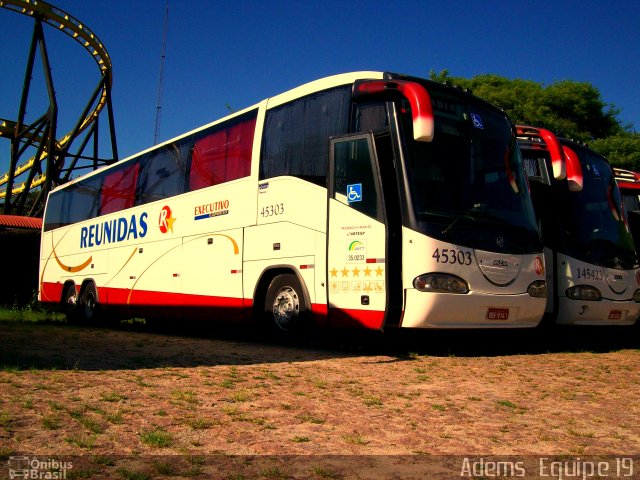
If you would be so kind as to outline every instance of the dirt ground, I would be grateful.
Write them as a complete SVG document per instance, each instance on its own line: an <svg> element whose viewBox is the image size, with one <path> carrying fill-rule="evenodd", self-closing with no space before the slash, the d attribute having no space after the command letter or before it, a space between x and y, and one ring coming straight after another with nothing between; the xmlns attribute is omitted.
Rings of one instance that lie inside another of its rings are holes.
<svg viewBox="0 0 640 480"><path fill-rule="evenodd" d="M54 323L1 322L0 335L0 460L19 455L91 456L93 466L74 470L78 478L217 477L207 474L205 457L243 458L243 469L255 458L281 457L279 464L219 478L292 478L297 456L321 456L325 459L383 459L401 464L408 458L450 455L498 456L521 455L640 455L640 329L584 331L562 330L548 334L529 332L402 332L398 336L358 335L339 331L310 333L308 339L276 340L246 333L248 329L190 325L171 328L125 325L115 328L93 328ZM303 467L310 474L298 478L346 478L337 466L324 467L317 463ZM134 458L154 458L153 466L129 465Z"/></svg>

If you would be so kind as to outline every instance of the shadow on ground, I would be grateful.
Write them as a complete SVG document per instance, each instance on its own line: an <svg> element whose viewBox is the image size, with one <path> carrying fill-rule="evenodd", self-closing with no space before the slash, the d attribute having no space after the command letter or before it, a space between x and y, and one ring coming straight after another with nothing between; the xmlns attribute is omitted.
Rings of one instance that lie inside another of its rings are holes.
<svg viewBox="0 0 640 480"><path fill-rule="evenodd" d="M621 328L572 327L518 330L471 330L467 331L401 330L387 333L337 330L311 330L298 337L283 337L250 327L198 322L154 323L150 325L123 323L108 327L75 326L59 322L37 323L7 321L0 323L0 367L7 369L62 369L101 370L265 364L271 363L315 361L332 358L363 356L385 356L389 362L409 360L419 355L434 356L500 356L553 353L593 352L598 353L640 348L640 326Z"/></svg>

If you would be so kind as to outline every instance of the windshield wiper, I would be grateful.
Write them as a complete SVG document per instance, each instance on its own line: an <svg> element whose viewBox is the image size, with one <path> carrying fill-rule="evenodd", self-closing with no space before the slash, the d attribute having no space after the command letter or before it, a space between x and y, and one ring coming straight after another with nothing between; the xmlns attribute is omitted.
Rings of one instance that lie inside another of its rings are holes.
<svg viewBox="0 0 640 480"><path fill-rule="evenodd" d="M458 215L441 233L445 236L461 219L466 218L477 222L483 220L487 220L494 224L507 225L510 223L501 217L500 217L490 213L478 206L474 206Z"/></svg>
<svg viewBox="0 0 640 480"><path fill-rule="evenodd" d="M447 236L448 232L458 223L458 221L465 217L472 220L476 221L476 218L475 218L470 214L473 209L470 209L460 214L444 229L440 232L444 235Z"/></svg>

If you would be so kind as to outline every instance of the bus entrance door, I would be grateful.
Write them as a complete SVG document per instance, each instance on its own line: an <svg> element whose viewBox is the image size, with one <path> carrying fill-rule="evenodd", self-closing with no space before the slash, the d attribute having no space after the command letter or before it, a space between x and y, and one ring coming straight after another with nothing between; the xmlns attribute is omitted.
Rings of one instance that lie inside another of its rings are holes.
<svg viewBox="0 0 640 480"><path fill-rule="evenodd" d="M327 287L329 324L333 326L362 327L373 329L383 329L388 307L387 282L387 232L382 184L376 156L374 135L361 134L337 138L331 140L330 174L328 208Z"/></svg>

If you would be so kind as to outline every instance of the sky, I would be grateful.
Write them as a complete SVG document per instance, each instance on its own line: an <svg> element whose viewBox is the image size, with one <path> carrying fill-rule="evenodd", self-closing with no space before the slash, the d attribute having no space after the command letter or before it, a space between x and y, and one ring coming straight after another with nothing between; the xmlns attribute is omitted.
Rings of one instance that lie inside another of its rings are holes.
<svg viewBox="0 0 640 480"><path fill-rule="evenodd" d="M591 82L601 93L603 101L621 109L618 119L640 131L640 0L547 0L351 1L169 0L159 138L167 140L238 110L302 84L329 75L361 70L389 71L427 77L430 71L448 70L450 75L468 78L485 73L536 81L544 85L562 80ZM56 0L49 2L75 17L95 33L108 51L113 65L113 105L119 157L124 158L154 145L166 0ZM99 81L99 71L92 57L71 38L45 24L45 36L59 108L58 135L70 131ZM0 8L0 119L17 120L33 23L32 18ZM47 95L39 62L34 72L26 119L33 121L45 112ZM9 141L0 139L0 176L9 168ZM101 121L102 136L108 132L106 114ZM101 139L101 153L108 143Z"/></svg>

